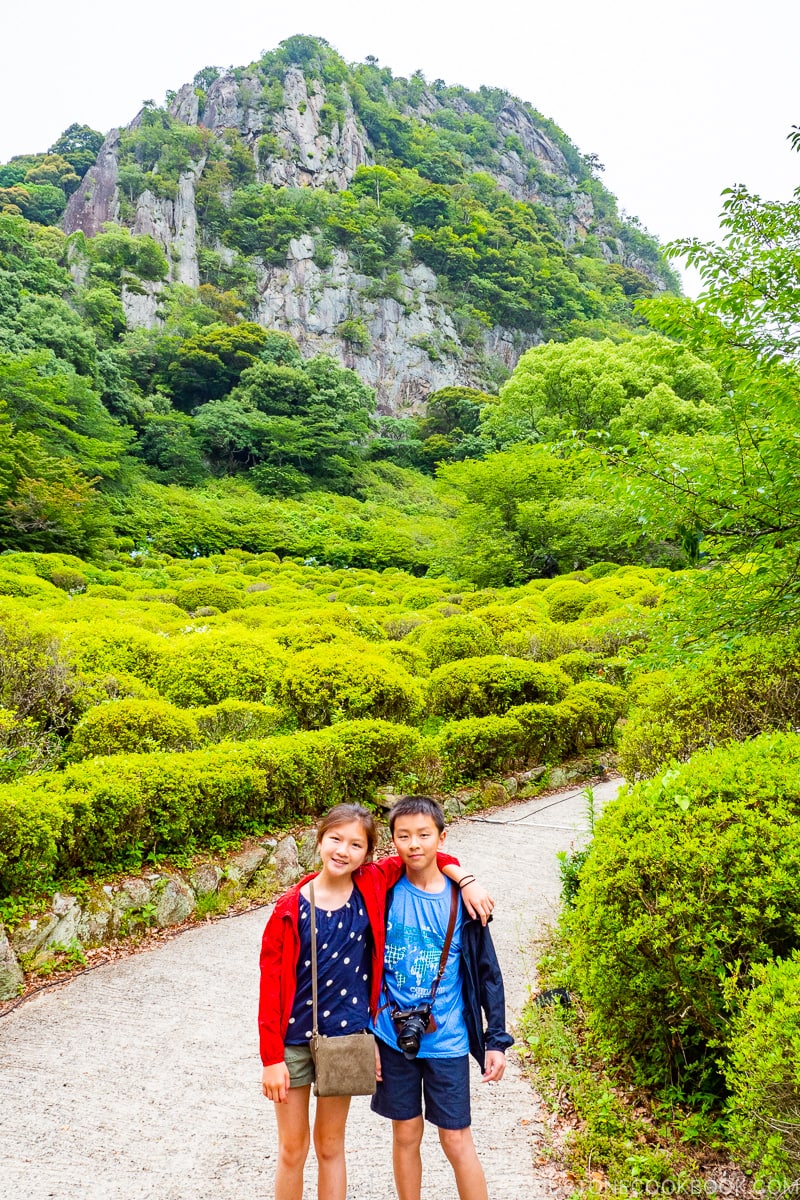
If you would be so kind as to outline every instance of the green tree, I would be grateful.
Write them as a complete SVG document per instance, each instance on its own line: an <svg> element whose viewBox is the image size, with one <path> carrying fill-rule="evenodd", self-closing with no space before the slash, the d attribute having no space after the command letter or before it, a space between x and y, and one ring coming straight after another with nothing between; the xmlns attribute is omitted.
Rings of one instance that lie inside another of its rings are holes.
<svg viewBox="0 0 800 1200"><path fill-rule="evenodd" d="M701 639L795 626L800 615L800 479L795 468L800 441L800 374L796 365L800 339L800 287L797 282L796 249L800 235L800 191L787 203L765 201L741 187L727 191L723 209L724 238L719 244L679 241L669 251L699 269L704 289L696 303L674 298L641 302L649 322L710 363L722 382L719 431L710 438L649 437L633 454L627 447L610 452L628 494L655 535L668 527L681 528L715 566L685 584L667 612L680 626L691 612L691 637ZM664 648L674 641L673 624L668 624Z"/></svg>
<svg viewBox="0 0 800 1200"><path fill-rule="evenodd" d="M606 430L612 421L618 436L635 435L640 429L658 433L679 430L689 433L714 426L721 389L720 380L713 368L682 346L655 334L616 344L608 340L596 342L584 337L566 344L550 343L525 352L510 379L503 385L497 402L484 406L482 428L503 447L522 442L552 441L573 431Z"/></svg>
<svg viewBox="0 0 800 1200"><path fill-rule="evenodd" d="M103 134L85 125L72 123L49 149L49 153L62 155L72 166L75 172L82 178L94 163L104 140Z"/></svg>

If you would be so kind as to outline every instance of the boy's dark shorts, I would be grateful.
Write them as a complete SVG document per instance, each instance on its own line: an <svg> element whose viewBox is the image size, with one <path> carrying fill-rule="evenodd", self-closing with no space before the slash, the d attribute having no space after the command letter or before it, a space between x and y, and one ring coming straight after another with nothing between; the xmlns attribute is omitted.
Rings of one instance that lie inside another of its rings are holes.
<svg viewBox="0 0 800 1200"><path fill-rule="evenodd" d="M440 1128L454 1130L466 1128L471 1124L469 1081L469 1055L453 1058L417 1058L409 1061L397 1050L380 1041L379 1046L383 1079L378 1081L376 1091L371 1101L372 1111L392 1120L410 1120L422 1115L422 1097L424 1092L425 1108L425 1119Z"/></svg>

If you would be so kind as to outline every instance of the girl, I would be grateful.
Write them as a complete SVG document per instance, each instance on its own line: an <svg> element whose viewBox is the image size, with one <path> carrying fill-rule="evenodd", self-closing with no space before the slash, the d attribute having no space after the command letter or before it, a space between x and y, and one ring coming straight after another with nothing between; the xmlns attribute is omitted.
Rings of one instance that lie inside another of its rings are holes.
<svg viewBox="0 0 800 1200"><path fill-rule="evenodd" d="M317 843L323 869L306 877L280 897L266 927L262 942L259 1020L263 1094L275 1102L279 1146L274 1200L302 1200L304 1166L310 1142L309 1099L314 1073L310 1047L312 1023L309 884L313 879L318 931L319 1032L330 1037L365 1030L379 1006L385 943L385 905L387 892L401 876L404 868L398 856L371 863L377 834L372 813L356 804L340 804L325 814L318 824ZM318 1200L346 1200L344 1132L351 1097L317 1097L313 1136L318 1166ZM463 897L471 914L486 921L493 905L490 898L450 855L438 854L438 867L457 883L464 879Z"/></svg>

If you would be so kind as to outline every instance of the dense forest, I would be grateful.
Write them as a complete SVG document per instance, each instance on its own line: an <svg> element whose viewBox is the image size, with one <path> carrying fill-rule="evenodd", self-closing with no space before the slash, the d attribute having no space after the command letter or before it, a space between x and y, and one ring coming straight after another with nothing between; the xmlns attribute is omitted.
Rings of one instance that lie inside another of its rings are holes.
<svg viewBox="0 0 800 1200"><path fill-rule="evenodd" d="M178 861L312 817L333 799L373 800L378 785L445 793L572 757L614 753L629 786L596 824L591 846L563 860L564 910L542 977L576 997L572 1010L531 1010L526 1037L543 1089L569 1096L583 1122L568 1151L577 1179L685 1178L722 1145L762 1183L799 1179L800 795L798 777L800 551L798 246L800 202L767 203L740 186L725 194L721 244L677 243L667 253L697 266L705 287L697 303L682 298L664 253L601 185L596 156L582 154L554 122L505 92L399 78L373 61L349 66L321 39L296 37L237 71L209 69L109 137L75 123L47 150L0 165L0 913L7 929L62 891L173 855ZM656 1116L645 1128L630 1122L625 1092ZM408 404L391 382L405 363ZM657 1131L668 1109L674 1132L669 1146ZM291 306L301 285L319 304Z"/></svg>

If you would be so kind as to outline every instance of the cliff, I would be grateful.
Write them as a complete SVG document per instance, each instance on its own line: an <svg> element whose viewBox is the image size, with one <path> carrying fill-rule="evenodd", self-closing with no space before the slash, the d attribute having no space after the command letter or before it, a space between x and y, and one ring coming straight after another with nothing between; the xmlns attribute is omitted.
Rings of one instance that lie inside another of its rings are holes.
<svg viewBox="0 0 800 1200"><path fill-rule="evenodd" d="M570 320L594 317L590 293L617 286L621 299L670 284L655 243L619 219L613 199L566 136L528 105L503 92L430 86L419 76L399 81L372 63L349 67L320 39L294 38L249 67L220 74L209 68L169 97L165 110L147 106L126 129L112 131L64 213L64 230L93 236L109 221L152 236L167 253L170 283L233 288L245 299L248 317L292 333L306 354L331 352L377 390L380 411L398 414L418 410L428 392L452 383L488 387L514 365L521 352L546 336L562 336ZM130 325L156 325L161 284L122 293ZM535 275L548 253L567 281L554 298L550 266ZM484 210L498 225L498 235L486 236Z"/></svg>

